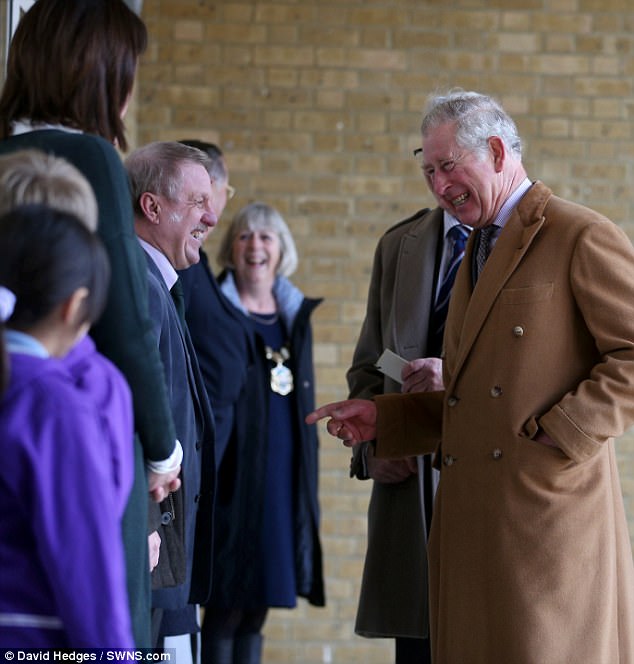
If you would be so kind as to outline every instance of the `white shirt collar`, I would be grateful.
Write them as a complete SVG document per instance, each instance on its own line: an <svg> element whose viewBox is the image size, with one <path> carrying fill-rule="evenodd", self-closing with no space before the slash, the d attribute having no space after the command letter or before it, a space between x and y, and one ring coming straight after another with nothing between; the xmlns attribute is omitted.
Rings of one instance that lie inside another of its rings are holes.
<svg viewBox="0 0 634 664"><path fill-rule="evenodd" d="M446 238L450 229L457 225L461 225L470 230L472 230L471 227L461 223L461 222L445 210L443 210L443 227L444 237Z"/></svg>
<svg viewBox="0 0 634 664"><path fill-rule="evenodd" d="M513 210L526 192L533 184L527 176L511 194L502 206L493 222L493 225L503 228L510 217Z"/></svg>
<svg viewBox="0 0 634 664"><path fill-rule="evenodd" d="M144 240L137 236L137 238L142 247L153 261L159 270L168 290L170 290L179 278L175 270L165 255L159 250Z"/></svg>
<svg viewBox="0 0 634 664"><path fill-rule="evenodd" d="M70 133L83 133L81 130L69 127L59 124L51 124L40 122L33 122L24 118L23 120L14 121L11 126L11 135L17 135L39 130L53 129L63 131Z"/></svg>

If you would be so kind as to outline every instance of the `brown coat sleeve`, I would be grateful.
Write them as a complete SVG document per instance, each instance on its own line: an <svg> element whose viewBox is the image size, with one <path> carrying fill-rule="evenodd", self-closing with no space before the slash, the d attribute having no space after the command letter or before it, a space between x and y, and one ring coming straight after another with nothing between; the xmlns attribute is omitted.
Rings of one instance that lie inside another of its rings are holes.
<svg viewBox="0 0 634 664"><path fill-rule="evenodd" d="M441 435L444 392L431 392L427 393L390 394L374 397L377 408L377 427L376 456L380 458L399 458L435 452L440 443Z"/></svg>

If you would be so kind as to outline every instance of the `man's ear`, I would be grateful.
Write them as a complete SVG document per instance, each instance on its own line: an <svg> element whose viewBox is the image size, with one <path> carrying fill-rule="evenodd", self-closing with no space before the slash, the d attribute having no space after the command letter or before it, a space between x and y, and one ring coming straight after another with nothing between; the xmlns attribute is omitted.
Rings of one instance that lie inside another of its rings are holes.
<svg viewBox="0 0 634 664"><path fill-rule="evenodd" d="M84 303L89 294L89 290L85 287L80 287L73 292L61 305L60 314L63 321L67 324L78 327L84 322L83 319Z"/></svg>
<svg viewBox="0 0 634 664"><path fill-rule="evenodd" d="M159 223L159 214L161 209L160 204L156 195L150 192L144 192L139 199L139 204L144 216L150 223L157 224Z"/></svg>
<svg viewBox="0 0 634 664"><path fill-rule="evenodd" d="M505 145L501 138L497 136L491 136L488 140L489 147L493 160L495 171L498 173L502 171L506 155Z"/></svg>

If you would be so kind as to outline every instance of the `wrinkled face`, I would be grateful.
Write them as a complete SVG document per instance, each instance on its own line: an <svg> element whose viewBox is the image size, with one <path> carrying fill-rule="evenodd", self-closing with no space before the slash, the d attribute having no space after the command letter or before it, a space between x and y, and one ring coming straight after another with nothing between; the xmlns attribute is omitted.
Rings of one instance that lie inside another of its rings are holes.
<svg viewBox="0 0 634 664"><path fill-rule="evenodd" d="M276 232L269 229L244 229L235 237L232 247L232 260L235 267L236 278L239 285L254 284L263 284L272 287L281 258L281 246L279 237Z"/></svg>
<svg viewBox="0 0 634 664"><path fill-rule="evenodd" d="M208 234L217 225L217 217L214 211L212 188L206 168L199 164L186 162L181 165L183 176L182 187L174 201L160 195L161 208L159 232L159 247L175 269L184 269L199 261L199 251Z"/></svg>
<svg viewBox="0 0 634 664"><path fill-rule="evenodd" d="M461 222L475 228L480 228L492 223L501 206L500 200L503 182L502 165L504 155L499 153L499 139L489 138L489 152L485 155L467 151L457 145L455 137L455 127L453 123L447 123L431 130L424 136L422 145L423 155L422 169L427 183L439 206L447 211Z"/></svg>

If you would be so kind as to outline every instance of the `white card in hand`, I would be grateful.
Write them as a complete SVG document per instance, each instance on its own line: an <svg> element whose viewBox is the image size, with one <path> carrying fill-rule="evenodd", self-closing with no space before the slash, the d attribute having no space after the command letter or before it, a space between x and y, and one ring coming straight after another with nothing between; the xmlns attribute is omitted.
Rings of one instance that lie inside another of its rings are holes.
<svg viewBox="0 0 634 664"><path fill-rule="evenodd" d="M384 351L378 359L375 366L384 374L391 378L400 384L402 384L401 372L404 365L407 364L407 360L401 357L389 349L385 349Z"/></svg>

